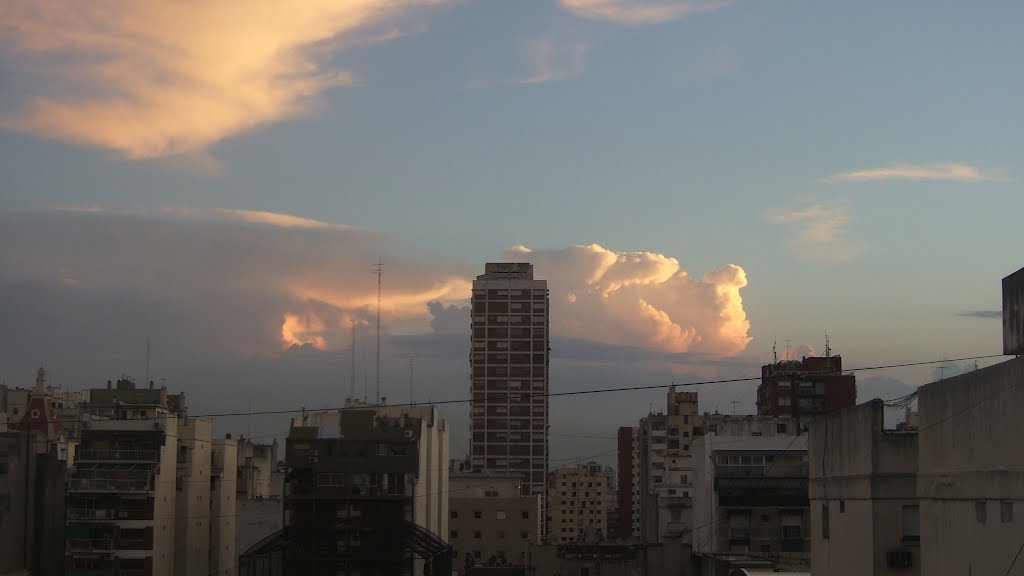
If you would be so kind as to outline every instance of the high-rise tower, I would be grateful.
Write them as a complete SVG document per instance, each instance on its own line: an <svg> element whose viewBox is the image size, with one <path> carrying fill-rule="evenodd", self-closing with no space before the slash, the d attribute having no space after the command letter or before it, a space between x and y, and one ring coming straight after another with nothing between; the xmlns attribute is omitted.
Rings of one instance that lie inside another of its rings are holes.
<svg viewBox="0 0 1024 576"><path fill-rule="evenodd" d="M472 302L471 397L471 467L477 470L522 474L528 494L538 494L544 498L548 465L549 307L547 281L534 279L532 263L487 263L483 274L473 282Z"/></svg>

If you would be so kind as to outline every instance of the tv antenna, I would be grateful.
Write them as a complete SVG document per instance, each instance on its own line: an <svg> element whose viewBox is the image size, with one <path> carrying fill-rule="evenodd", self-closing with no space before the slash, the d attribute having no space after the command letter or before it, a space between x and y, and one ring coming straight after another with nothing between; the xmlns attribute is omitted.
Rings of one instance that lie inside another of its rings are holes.
<svg viewBox="0 0 1024 576"><path fill-rule="evenodd" d="M374 266L374 271L376 272L378 281L377 292L377 316L376 320L377 324L376 337L376 403L379 405L381 401L380 387L381 353L381 293L383 265L379 257L377 262Z"/></svg>
<svg viewBox="0 0 1024 576"><path fill-rule="evenodd" d="M784 346L785 354L785 359L787 360L791 360L790 353L791 343L791 339L787 339L783 342L785 342L785 348Z"/></svg>

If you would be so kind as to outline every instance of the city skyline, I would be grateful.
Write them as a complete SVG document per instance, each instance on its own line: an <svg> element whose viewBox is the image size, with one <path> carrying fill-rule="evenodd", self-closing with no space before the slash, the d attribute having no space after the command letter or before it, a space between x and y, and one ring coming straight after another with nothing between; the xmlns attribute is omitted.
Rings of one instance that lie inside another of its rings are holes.
<svg viewBox="0 0 1024 576"><path fill-rule="evenodd" d="M999 353L999 279L1024 265L1009 249L1024 200L1015 190L1024 166L1014 153L1022 126L1016 107L1024 82L1009 72L1023 40L1010 27L1023 8L874 3L840 6L810 3L557 1L508 5L494 2L302 3L290 10L240 10L213 0L178 7L101 5L79 18L64 18L60 1L32 10L12 5L0 34L0 72L12 80L0 88L0 256L0 381L27 388L41 363L60 385L87 389L127 372L141 382L147 369L210 413L340 405L352 383L374 382L375 261L383 261L383 394L393 402L424 401L465 397L470 283L485 261L530 261L551 285L551 391L752 377L773 355L823 353L826 332L848 368ZM571 399L552 400L552 458L600 452L614 446L614 431L656 406L661 391L589 398L594 418L568 409ZM859 375L860 399L900 396L921 384L974 367L963 363L940 370L927 366ZM702 410L753 412L755 382L698 387ZM468 447L468 409L452 407L453 454ZM259 417L256 433L283 436L282 421ZM247 429L243 417L215 423L219 432Z"/></svg>

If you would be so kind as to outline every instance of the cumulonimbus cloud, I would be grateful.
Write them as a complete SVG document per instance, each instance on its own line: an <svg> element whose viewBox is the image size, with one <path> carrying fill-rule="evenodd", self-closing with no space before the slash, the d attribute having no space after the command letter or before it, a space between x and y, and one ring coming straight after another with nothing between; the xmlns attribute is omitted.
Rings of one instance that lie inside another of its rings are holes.
<svg viewBox="0 0 1024 576"><path fill-rule="evenodd" d="M40 91L20 112L0 118L0 127L112 149L134 158L158 157L201 150L222 139L302 112L311 100L329 87L351 83L351 76L326 64L333 51L356 33L414 5L436 4L443 0L297 0L292 2L216 0L177 2L139 2L100 0L84 3L73 0L12 0L5 2L0 23L0 41L16 59L31 63L31 72L44 81Z"/></svg>
<svg viewBox="0 0 1024 576"><path fill-rule="evenodd" d="M731 264L712 270L699 279L690 276L675 258L651 252L618 252L593 244L584 246L573 246L560 250L531 250L525 247L514 248L505 254L507 260L532 262L535 266L535 276L548 280L551 293L551 330L555 335L621 345L652 348L671 353L692 353L720 357L734 355L744 350L749 342L749 327L739 290L748 284L743 269Z"/></svg>
<svg viewBox="0 0 1024 576"><path fill-rule="evenodd" d="M561 0L561 4L570 11L585 18L631 24L651 24L677 20L694 13L714 11L724 6L726 1L668 0Z"/></svg>
<svg viewBox="0 0 1024 576"><path fill-rule="evenodd" d="M865 243L850 238L848 231L849 216L846 207L842 205L831 207L827 207L821 204L814 204L798 210L773 210L762 215L763 219L776 224L800 226L798 230L790 241L790 246L797 255L806 259L824 261L841 261L855 258L865 247Z"/></svg>
<svg viewBox="0 0 1024 576"><path fill-rule="evenodd" d="M999 176L984 173L981 169L970 165L955 163L921 165L903 164L839 173L827 177L822 181L829 183L862 182L892 180L905 180L918 181L925 180L967 182L980 182L1002 180Z"/></svg>

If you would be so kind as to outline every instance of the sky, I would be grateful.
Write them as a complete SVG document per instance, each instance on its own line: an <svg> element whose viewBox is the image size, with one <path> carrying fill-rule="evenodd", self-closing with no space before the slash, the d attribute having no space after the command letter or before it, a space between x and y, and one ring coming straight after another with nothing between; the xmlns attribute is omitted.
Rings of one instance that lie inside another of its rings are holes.
<svg viewBox="0 0 1024 576"><path fill-rule="evenodd" d="M0 0L0 325L0 380L29 387L41 363L59 386L83 390L124 374L144 381L149 340L149 376L189 395L192 414L338 406L354 387L375 394L376 261L382 262L382 393L395 401L417 401L465 398L468 392L467 302L471 280L488 261L530 260L550 283L552 307L552 392L754 376L771 357L823 352L825 335L849 368L992 355L1001 352L1000 279L1024 265L1014 248L1019 238L1023 76L1020 3L600 0L475 1L411 0L200 1L183 3ZM664 390L552 400L553 464L591 456L611 461L615 430L664 405ZM859 373L860 399L898 397L914 387L975 365L966 362ZM697 386L702 410L753 412L754 382ZM271 438L287 432L287 416L214 419L217 430ZM445 404L455 454L466 450L467 405Z"/></svg>

